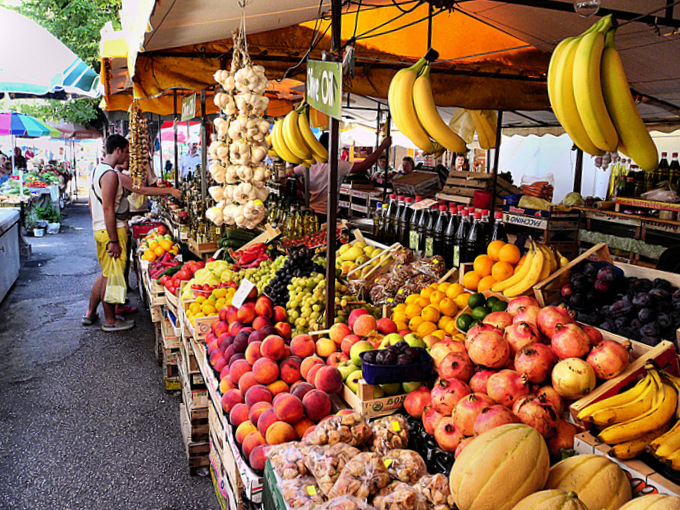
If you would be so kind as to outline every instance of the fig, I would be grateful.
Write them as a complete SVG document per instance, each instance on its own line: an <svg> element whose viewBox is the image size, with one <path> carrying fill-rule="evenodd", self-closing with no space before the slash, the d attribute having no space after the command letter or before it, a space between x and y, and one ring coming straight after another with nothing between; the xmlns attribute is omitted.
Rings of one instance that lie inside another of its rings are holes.
<svg viewBox="0 0 680 510"><path fill-rule="evenodd" d="M673 326L672 320L670 316L664 313L662 313L657 316L656 322L661 329L667 329Z"/></svg>
<svg viewBox="0 0 680 510"><path fill-rule="evenodd" d="M659 327L657 323L650 323L643 325L640 329L639 334L643 337L658 337L660 332Z"/></svg>
<svg viewBox="0 0 680 510"><path fill-rule="evenodd" d="M613 321L607 320L601 323L599 327L604 330L609 331L613 331L614 329Z"/></svg>
<svg viewBox="0 0 680 510"><path fill-rule="evenodd" d="M617 330L618 329L629 326L630 322L628 318L626 317L620 317L614 320L614 326Z"/></svg>
<svg viewBox="0 0 680 510"><path fill-rule="evenodd" d="M651 346L656 346L660 341L658 338L654 337L642 337L640 341L645 344Z"/></svg>
<svg viewBox="0 0 680 510"><path fill-rule="evenodd" d="M651 297L646 293L636 293L632 300L632 304L637 307L647 307L651 305Z"/></svg>
<svg viewBox="0 0 680 510"><path fill-rule="evenodd" d="M655 316L654 311L650 308L644 307L639 310L637 314L637 318L644 324L650 323L654 320Z"/></svg>
<svg viewBox="0 0 680 510"><path fill-rule="evenodd" d="M364 361L371 364L376 364L376 358L377 354L381 351L367 351L363 356L363 361Z"/></svg>
<svg viewBox="0 0 680 510"><path fill-rule="evenodd" d="M661 288L653 288L649 293L656 302L665 301L669 300L671 297L671 292L665 289Z"/></svg>
<svg viewBox="0 0 680 510"><path fill-rule="evenodd" d="M656 278L652 283L655 288L663 289L667 291L672 292L674 287L673 286L669 281L661 278Z"/></svg>

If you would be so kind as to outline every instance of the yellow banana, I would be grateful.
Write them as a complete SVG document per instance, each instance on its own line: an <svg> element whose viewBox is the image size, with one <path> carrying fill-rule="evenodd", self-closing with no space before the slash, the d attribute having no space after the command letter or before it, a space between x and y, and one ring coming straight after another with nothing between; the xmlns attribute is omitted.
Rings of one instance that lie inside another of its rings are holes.
<svg viewBox="0 0 680 510"><path fill-rule="evenodd" d="M601 70L602 90L607 109L620 139L620 143L624 144L626 151L638 166L646 171L654 171L658 165L658 154L657 149L635 105L620 57L615 47L615 30L610 30L605 37L605 47L602 57Z"/></svg>
<svg viewBox="0 0 680 510"><path fill-rule="evenodd" d="M675 452L680 450L680 420L667 432L661 436L653 440L650 444L648 449L651 453L660 458L667 458Z"/></svg>
<svg viewBox="0 0 680 510"><path fill-rule="evenodd" d="M556 69L564 56L564 52L565 48L570 42L574 40L574 37L570 37L562 40L553 51L549 64L547 76L547 86L549 99L554 113L561 125L562 123L563 113L560 108L560 103L558 103L556 93L557 85L555 77Z"/></svg>
<svg viewBox="0 0 680 510"><path fill-rule="evenodd" d="M651 376L649 373L643 378L637 384L628 390L597 402L586 407L579 412L576 418L581 421L589 421L593 414L599 410L621 405L631 402L638 398L645 390L651 380Z"/></svg>
<svg viewBox="0 0 680 510"><path fill-rule="evenodd" d="M525 260L520 268L510 277L505 280L495 283L492 287L492 291L497 292L501 292L519 283L527 274L532 264L532 261L536 254L536 250L532 241L530 248L525 257Z"/></svg>
<svg viewBox="0 0 680 510"><path fill-rule="evenodd" d="M299 129L307 145L311 150L314 157L318 162L323 163L328 162L328 151L316 138L311 130L310 124L305 110L299 114L297 121ZM313 109L309 109L310 113L314 110Z"/></svg>
<svg viewBox="0 0 680 510"><path fill-rule="evenodd" d="M433 139L448 150L459 153L465 153L466 149L465 142L458 134L451 130L447 124L443 121L437 110L433 97L430 76L431 67L428 63L413 84L413 100L416 113L421 124L429 135Z"/></svg>
<svg viewBox="0 0 680 510"><path fill-rule="evenodd" d="M680 451L676 451L671 455L667 458L665 459L667 464L671 464L670 465L673 469L677 471L680 470Z"/></svg>
<svg viewBox="0 0 680 510"><path fill-rule="evenodd" d="M655 401L653 407L648 411L637 417L627 421L613 425L601 431L598 437L607 444L616 444L638 438L658 428L671 419L674 414L677 403L677 392L670 384L662 383L659 391L656 395Z"/></svg>
<svg viewBox="0 0 680 510"><path fill-rule="evenodd" d="M639 397L628 403L599 410L592 415L591 421L601 428L617 423L621 423L627 421L643 414L650 410L654 404L655 398L659 390L659 386L655 379L651 378L644 391Z"/></svg>
<svg viewBox="0 0 680 510"><path fill-rule="evenodd" d="M416 114L413 98L413 86L418 74L424 65L426 65L426 60L422 58L412 66L398 71L390 84L388 95L388 101L392 119L395 123L398 129L417 146L427 154L433 153L435 148L428 134L420 123Z"/></svg>
<svg viewBox="0 0 680 510"><path fill-rule="evenodd" d="M281 159L278 154L273 147L272 137L272 133L271 133L267 135L266 134L265 140L269 147L268 152L269 156L272 158L277 158Z"/></svg>
<svg viewBox="0 0 680 510"><path fill-rule="evenodd" d="M634 458L644 452L646 448L652 441L665 433L670 428L670 421L667 422L659 428L633 440L614 445L609 452L616 458L625 460Z"/></svg>
<svg viewBox="0 0 680 510"><path fill-rule="evenodd" d="M556 254L556 250L551 246L549 247L548 247L550 254L550 274L551 274L556 271L559 267L559 263Z"/></svg>
<svg viewBox="0 0 680 510"><path fill-rule="evenodd" d="M481 111L477 110L469 110L471 116L473 120L475 125L475 129L477 134L479 143L481 148L487 150L493 148L494 144L493 139L489 137L488 129L485 125L485 121L482 117Z"/></svg>
<svg viewBox="0 0 680 510"><path fill-rule="evenodd" d="M529 267L529 270L523 279L518 283L506 289L503 293L506 297L510 298L518 296L524 293L533 287L539 280L543 267L546 262L544 253L541 249L537 249Z"/></svg>
<svg viewBox="0 0 680 510"><path fill-rule="evenodd" d="M551 273L551 269L552 265L551 256L552 252L547 246L540 243L537 243L539 249L543 252L544 260L539 277L538 282L540 282L547 278Z"/></svg>
<svg viewBox="0 0 680 510"><path fill-rule="evenodd" d="M284 120L280 119L275 122L272 134L273 134L272 139L274 145L274 149L276 152L283 160L296 165L302 163L302 159L294 155L287 146L282 130Z"/></svg>
<svg viewBox="0 0 680 510"><path fill-rule="evenodd" d="M578 114L589 137L595 146L602 150L609 151L615 151L618 145L619 139L616 129L607 110L602 91L601 78L601 61L604 48L604 34L611 26L611 17L603 17L601 26L581 37L575 50L572 69L573 75L573 90Z"/></svg>
<svg viewBox="0 0 680 510"><path fill-rule="evenodd" d="M295 156L304 161L313 157L312 152L306 143L298 127L298 112L293 110L284 118L283 123L282 130L285 143L288 148Z"/></svg>

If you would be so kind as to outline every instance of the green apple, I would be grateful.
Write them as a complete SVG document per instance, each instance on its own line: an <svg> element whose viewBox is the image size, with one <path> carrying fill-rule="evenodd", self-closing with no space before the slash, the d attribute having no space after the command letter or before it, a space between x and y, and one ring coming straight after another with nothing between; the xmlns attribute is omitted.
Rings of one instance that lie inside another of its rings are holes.
<svg viewBox="0 0 680 510"><path fill-rule="evenodd" d="M350 389L350 390L356 394L358 393L358 386L359 382L363 377L362 370L356 370L349 374L345 382L345 383Z"/></svg>
<svg viewBox="0 0 680 510"><path fill-rule="evenodd" d="M389 384L383 384L379 385L380 387L384 392L386 396L392 396L401 393L401 384L399 383L393 383Z"/></svg>
<svg viewBox="0 0 680 510"><path fill-rule="evenodd" d="M412 333L405 336L404 339L409 345L410 347L421 348L426 348L426 344L425 343L421 337L415 334Z"/></svg>
<svg viewBox="0 0 680 510"><path fill-rule="evenodd" d="M382 398L385 396L385 392L381 386L377 385L373 387L373 398L376 399Z"/></svg>
<svg viewBox="0 0 680 510"><path fill-rule="evenodd" d="M361 340L353 345L350 351L350 359L357 367L361 367L361 361L360 354L367 351L376 350L371 343L365 340Z"/></svg>
<svg viewBox="0 0 680 510"><path fill-rule="evenodd" d="M392 333L385 336L379 346L379 349L384 349L388 347L396 344L399 342L405 340L402 336L397 333Z"/></svg>
<svg viewBox="0 0 680 510"><path fill-rule="evenodd" d="M404 394L405 393L409 393L414 390L419 388L423 385L422 384L421 382L405 382L401 384L403 389Z"/></svg>
<svg viewBox="0 0 680 510"><path fill-rule="evenodd" d="M351 360L347 360L340 363L337 367L340 372L342 376L343 380L346 380L350 374L356 371L360 370Z"/></svg>

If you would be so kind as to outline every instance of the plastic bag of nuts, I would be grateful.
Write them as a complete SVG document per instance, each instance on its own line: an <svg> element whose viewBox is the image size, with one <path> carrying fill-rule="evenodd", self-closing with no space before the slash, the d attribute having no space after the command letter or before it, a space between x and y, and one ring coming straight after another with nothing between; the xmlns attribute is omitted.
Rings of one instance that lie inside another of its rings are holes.
<svg viewBox="0 0 680 510"><path fill-rule="evenodd" d="M428 505L422 494L421 494L411 486L405 483L397 481L393 481L376 495L373 500L373 504L377 510L428 510Z"/></svg>
<svg viewBox="0 0 680 510"><path fill-rule="evenodd" d="M306 450L305 463L309 471L314 477L322 492L327 496L348 461L360 453L357 449L344 443L338 443L333 445L317 446L311 446Z"/></svg>
<svg viewBox="0 0 680 510"><path fill-rule="evenodd" d="M420 454L412 450L402 449L395 449L388 452L384 458L384 463L392 479L400 481L410 485L414 484L422 477L427 474L427 469L425 463Z"/></svg>
<svg viewBox="0 0 680 510"><path fill-rule="evenodd" d="M361 498L349 495L343 495L331 499L317 509L320 510L375 510L374 506L368 504L365 498Z"/></svg>
<svg viewBox="0 0 680 510"><path fill-rule="evenodd" d="M398 415L387 416L374 421L370 425L371 429L373 433L372 450L384 456L389 450L406 448L409 441L409 426L406 418L402 415Z"/></svg>
<svg viewBox="0 0 680 510"><path fill-rule="evenodd" d="M283 498L291 508L297 508L305 506L311 507L324 503L324 498L314 478L310 476L303 476L298 478L283 481L280 486L279 489Z"/></svg>
<svg viewBox="0 0 680 510"><path fill-rule="evenodd" d="M359 447L370 441L372 434L370 427L359 413L353 412L352 413L335 416L321 421L307 437L304 441L310 445L320 445L341 443L345 443L354 446Z"/></svg>
<svg viewBox="0 0 680 510"><path fill-rule="evenodd" d="M390 476L384 464L381 456L372 452L363 452L353 458L346 464L332 489L329 494L329 498L344 495L354 495L358 497L366 498L377 493L384 487L390 483Z"/></svg>
<svg viewBox="0 0 680 510"><path fill-rule="evenodd" d="M413 487L423 495L426 500L433 505L438 510L454 509L454 503L453 498L450 492L448 477L441 473L433 475L424 475Z"/></svg>
<svg viewBox="0 0 680 510"><path fill-rule="evenodd" d="M299 442L290 442L273 446L267 450L267 457L283 479L292 479L302 475L306 475L308 471L304 461L304 451L305 447Z"/></svg>

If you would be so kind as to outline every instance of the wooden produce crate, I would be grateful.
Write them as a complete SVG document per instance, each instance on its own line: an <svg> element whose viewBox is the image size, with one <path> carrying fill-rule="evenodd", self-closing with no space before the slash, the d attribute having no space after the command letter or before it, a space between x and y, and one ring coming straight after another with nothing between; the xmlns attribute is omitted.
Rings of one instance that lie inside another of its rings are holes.
<svg viewBox="0 0 680 510"><path fill-rule="evenodd" d="M157 323L162 321L163 315L162 306L158 305L159 306L151 306L149 310L150 311L150 315L152 322Z"/></svg>
<svg viewBox="0 0 680 510"><path fill-rule="evenodd" d="M360 379L358 386L358 391L356 395L346 384L343 384L342 399L353 409L366 418L371 418L389 415L394 413L399 410L402 406L407 394L404 394L379 398L374 398L374 386L366 383L364 379Z"/></svg>
<svg viewBox="0 0 680 510"><path fill-rule="evenodd" d="M194 322L192 325L186 314L186 308L194 302L194 300L188 300L183 302L182 307L183 320L184 327L186 327L190 336L197 340L204 341L211 328L213 321L218 320L220 316L216 315L203 317L198 317L194 318Z"/></svg>
<svg viewBox="0 0 680 510"><path fill-rule="evenodd" d="M211 443L211 448L209 456L211 476L216 497L219 505L222 510L241 510L245 509L244 503L241 495L243 487L239 479L237 486L232 486L225 470L224 464Z"/></svg>
<svg viewBox="0 0 680 510"><path fill-rule="evenodd" d="M178 367L180 380L182 387L182 399L192 419L199 419L203 418L207 419L209 402L208 392L206 387L197 387L191 384L191 380L187 374L183 363L179 363Z"/></svg>
<svg viewBox="0 0 680 510"><path fill-rule="evenodd" d="M165 290L165 299L167 308L172 312L175 317L179 316L178 315L179 301L179 297L173 294L166 289Z"/></svg>
<svg viewBox="0 0 680 510"><path fill-rule="evenodd" d="M198 257L202 259L206 259L211 257L217 249L217 243L215 242L200 243L196 240L190 237L186 241L188 247L191 252Z"/></svg>
<svg viewBox="0 0 680 510"><path fill-rule="evenodd" d="M185 449L185 453L188 461L190 474L195 476L201 468L209 467L210 463L209 457L210 445L207 436L207 423L206 428L205 440L202 438L198 441L195 440L196 435L184 404L180 404L180 426Z"/></svg>
<svg viewBox="0 0 680 510"><path fill-rule="evenodd" d="M622 212L623 210L632 208L637 209L650 210L669 211L672 215L669 219L677 220L679 218L678 214L680 214L680 204L644 200L636 198L616 197L615 199L615 212Z"/></svg>
<svg viewBox="0 0 680 510"><path fill-rule="evenodd" d="M157 283L156 280L150 278L148 269L142 269L142 280L149 302L149 307L160 306L165 305L166 301L165 294L165 287Z"/></svg>
<svg viewBox="0 0 680 510"><path fill-rule="evenodd" d="M179 349L181 339L176 335L175 328L167 317L162 317L162 320L160 321L161 329L163 339L164 349Z"/></svg>
<svg viewBox="0 0 680 510"><path fill-rule="evenodd" d="M264 479L252 470L243 458L231 427L229 425L226 429L226 435L228 444L233 455L233 459L236 467L247 498L255 504L260 504L262 501L262 492Z"/></svg>
<svg viewBox="0 0 680 510"><path fill-rule="evenodd" d="M154 352L157 361L159 365L162 365L163 359L163 338L162 333L161 326L160 322L153 322L154 328Z"/></svg>

